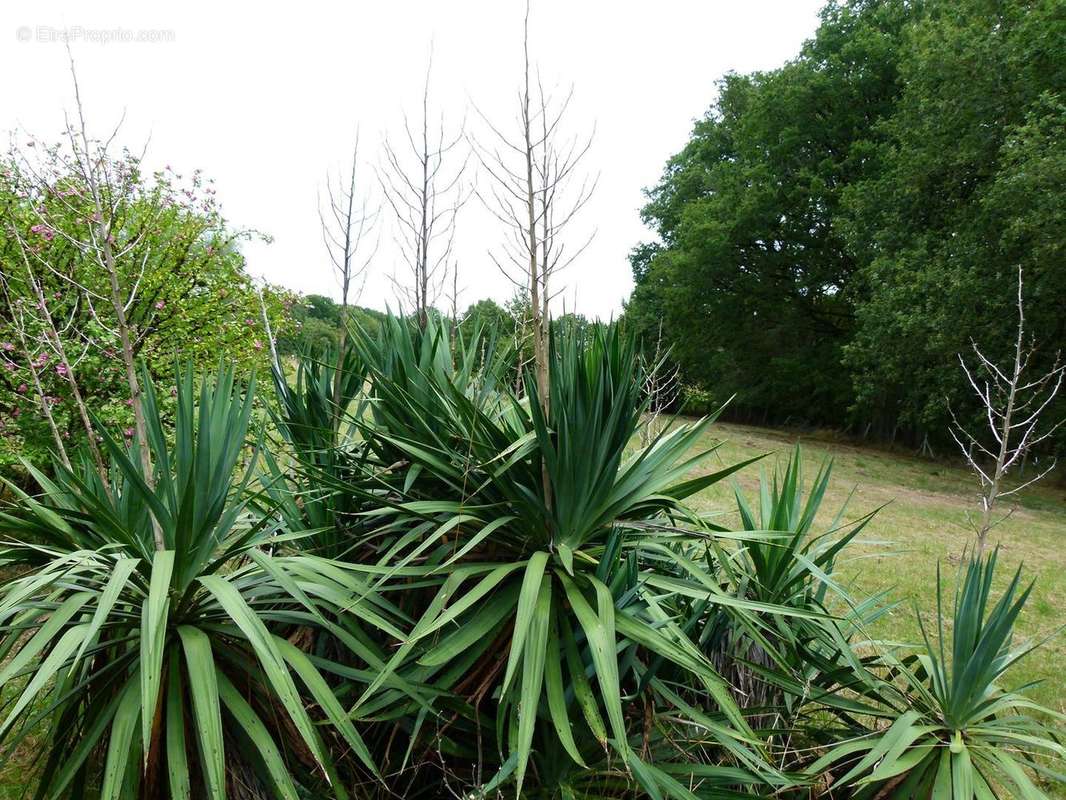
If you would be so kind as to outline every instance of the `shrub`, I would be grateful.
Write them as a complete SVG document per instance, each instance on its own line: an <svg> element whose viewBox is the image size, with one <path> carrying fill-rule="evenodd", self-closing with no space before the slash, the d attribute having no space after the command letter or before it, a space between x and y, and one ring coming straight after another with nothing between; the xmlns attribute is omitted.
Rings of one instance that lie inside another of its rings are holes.
<svg viewBox="0 0 1066 800"><path fill-rule="evenodd" d="M682 387L681 413L692 416L703 416L711 414L719 404L709 390L687 384Z"/></svg>
<svg viewBox="0 0 1066 800"><path fill-rule="evenodd" d="M1066 752L1047 720L1064 720L1063 715L1030 701L1024 694L1031 684L1011 692L997 686L1005 671L1038 647L1034 642L1013 646L1013 626L1033 587L1020 588L1020 568L998 600L992 605L992 586L998 553L994 552L985 559L970 559L965 565L956 592L950 630L942 606L942 585L937 573L937 629L935 637L922 628L924 650L906 657L885 656L886 678L882 695L891 702L890 726L849 742L838 744L809 768L812 774L843 764L837 783L852 786L855 798L890 797L894 798L941 797L961 800L1009 797L1042 800L1047 796L1029 775L1033 774L1061 782L1066 776L1049 766L1066 758Z"/></svg>
<svg viewBox="0 0 1066 800"><path fill-rule="evenodd" d="M279 797L296 798L295 777L323 784L335 775L329 739L335 735L370 765L366 747L316 665L285 636L294 629L333 625L325 617L323 596L352 591L311 557L271 556L268 551L280 529L276 517L252 513L247 488L256 470L257 454L246 450L246 433L252 411L252 386L242 395L235 389L232 372L224 370L196 391L188 371L178 379L174 444L168 445L149 380L146 403L154 473L144 474L140 459L112 438L104 440L114 465L107 485L86 462L77 471L56 466L54 480L30 467L44 494L36 498L20 492L20 506L0 516L4 561L20 572L0 591L0 648L8 657L0 676L0 685L15 692L0 724L4 758L32 733L43 733L38 796L78 794L99 780L101 798L134 797L157 782L168 781L171 797L226 797L227 774L244 774ZM311 699L329 728L307 711ZM337 797L345 790L334 781Z"/></svg>

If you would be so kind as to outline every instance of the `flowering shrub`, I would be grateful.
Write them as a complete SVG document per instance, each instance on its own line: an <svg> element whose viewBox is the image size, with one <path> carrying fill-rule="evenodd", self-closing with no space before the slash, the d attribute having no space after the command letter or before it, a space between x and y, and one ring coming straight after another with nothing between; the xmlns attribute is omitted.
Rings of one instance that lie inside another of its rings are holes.
<svg viewBox="0 0 1066 800"><path fill-rule="evenodd" d="M80 245L100 220L83 183L64 166L62 149L33 141L34 164L16 150L0 169L0 210L7 224L0 228L0 440L0 474L10 474L20 457L42 461L57 444L44 413L46 405L62 440L81 441L86 429L72 395L75 381L90 414L119 429L130 427L133 417L113 312L107 303L88 301L108 295L107 277ZM222 352L240 371L268 367L260 299L238 245L255 233L231 229L221 214L212 183L197 172L186 178L169 168L147 175L135 157L127 153L106 163L121 196L112 198L117 222L110 244L122 255L121 294L133 298L126 310L136 356L156 378L173 376L176 358L200 366L216 364ZM262 294L274 333L285 332L291 300L285 292L269 287Z"/></svg>

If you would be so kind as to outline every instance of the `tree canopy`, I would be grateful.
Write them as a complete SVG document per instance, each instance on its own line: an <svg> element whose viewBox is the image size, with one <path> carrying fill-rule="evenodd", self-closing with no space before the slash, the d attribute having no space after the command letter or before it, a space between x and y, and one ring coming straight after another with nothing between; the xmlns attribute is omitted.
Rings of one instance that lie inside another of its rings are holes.
<svg viewBox="0 0 1066 800"><path fill-rule="evenodd" d="M1063 89L1066 85L1066 20L1061 2L1024 2L871 0L826 5L817 31L796 58L777 70L723 77L716 101L649 193L643 216L660 237L634 249L631 260L637 286L625 313L632 325L651 338L660 318L686 381L714 389L719 396L737 395L735 413L819 424L869 426L887 437L899 430L915 440L945 430L949 403L967 409L955 355L974 340L1010 347L1018 264L1025 268L1030 330L1051 357L1062 340L1066 284L1061 266L1064 212Z"/></svg>

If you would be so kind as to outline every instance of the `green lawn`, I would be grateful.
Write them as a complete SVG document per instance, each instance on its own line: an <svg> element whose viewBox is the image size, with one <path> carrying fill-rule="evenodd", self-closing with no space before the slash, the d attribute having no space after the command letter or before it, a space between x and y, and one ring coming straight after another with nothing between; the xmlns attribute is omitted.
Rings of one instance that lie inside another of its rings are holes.
<svg viewBox="0 0 1066 800"><path fill-rule="evenodd" d="M875 625L871 633L879 639L908 642L921 641L914 608L916 603L927 625L935 618L936 571L939 563L946 586L945 601L950 605L961 554L975 539L967 515L976 509L977 479L963 467L928 461L908 454L860 446L825 435L799 434L731 424L717 424L709 430L705 442L723 441L707 468L713 469L764 453L771 455L761 463L768 470L787 457L797 439L803 444L808 482L823 458L833 458L833 476L821 512L827 523L854 490L846 516L853 519L881 507L839 568L856 594L862 597L888 588L901 604ZM1023 490L1010 517L990 533L990 543L1000 543L999 585L1005 584L1019 564L1027 581L1035 578L1036 586L1016 628L1022 637L1044 637L1066 623L1066 489L1046 484ZM1030 692L1037 701L1066 714L1066 636L1063 632L1030 656L1004 681L1013 687L1037 679L1042 683ZM734 480L730 479L707 490L695 503L698 510L732 512ZM738 474L736 481L753 499L761 466L754 464Z"/></svg>

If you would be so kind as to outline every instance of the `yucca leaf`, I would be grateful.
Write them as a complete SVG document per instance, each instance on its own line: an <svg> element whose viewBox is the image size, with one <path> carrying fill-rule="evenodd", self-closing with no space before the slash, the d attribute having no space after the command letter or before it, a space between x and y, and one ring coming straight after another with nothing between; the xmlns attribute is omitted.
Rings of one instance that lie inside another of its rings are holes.
<svg viewBox="0 0 1066 800"><path fill-rule="evenodd" d="M137 683L131 679L123 689L120 701L111 725L107 757L104 769L100 796L102 800L118 800L122 793L127 775L127 767L131 753L135 748L135 731L141 711L140 698Z"/></svg>
<svg viewBox="0 0 1066 800"><path fill-rule="evenodd" d="M298 800L298 794L284 759L266 726L225 675L220 671L216 676L219 696L227 711L232 717L241 730L258 752L277 795L284 800Z"/></svg>
<svg viewBox="0 0 1066 800"><path fill-rule="evenodd" d="M152 730L158 700L164 654L164 643L166 635L166 618L169 606L169 591L174 562L174 551L157 551L154 556L148 596L142 608L140 673L141 681L142 731L142 744L144 759L148 758L151 746Z"/></svg>
<svg viewBox="0 0 1066 800"><path fill-rule="evenodd" d="M30 663L54 638L94 595L90 592L76 592L63 601L60 606L50 613L47 620L39 628L30 640L21 646L0 672L0 687L4 686L10 679L28 667Z"/></svg>
<svg viewBox="0 0 1066 800"><path fill-rule="evenodd" d="M18 699L12 707L0 728L0 737L6 734L22 712L36 696L56 675L64 664L83 643L89 631L90 624L86 623L67 629L63 634L30 680Z"/></svg>
<svg viewBox="0 0 1066 800"><path fill-rule="evenodd" d="M363 763L372 773L379 776L378 770L366 745L333 692L309 658L301 651L283 638L274 635L273 641L284 659L292 669L301 679L329 720Z"/></svg>
<svg viewBox="0 0 1066 800"><path fill-rule="evenodd" d="M604 704L614 737L616 747L624 759L629 753L623 717L614 634L615 630L613 601L607 588L593 577L587 577L588 581L596 595L597 611L593 610L573 581L563 573L557 573L563 585L567 598L584 633L588 642Z"/></svg>
<svg viewBox="0 0 1066 800"><path fill-rule="evenodd" d="M607 741L606 726L601 717L596 700L586 674L586 667L580 655L567 615L558 615L560 626L560 633L569 673L573 686L574 696L592 733L600 744L605 746Z"/></svg>
<svg viewBox="0 0 1066 800"><path fill-rule="evenodd" d="M103 590L97 598L93 614L78 652L71 664L71 671L78 665L86 649L95 642L96 637L101 627L115 605L130 576L139 563L139 559L121 558L115 562L113 569Z"/></svg>
<svg viewBox="0 0 1066 800"><path fill-rule="evenodd" d="M444 636L418 659L419 664L430 667L442 666L475 644L484 640L499 626L503 619L513 613L520 587L508 586L492 597L492 601L485 604L476 612L464 619L462 625L457 625L455 629Z"/></svg>
<svg viewBox="0 0 1066 800"><path fill-rule="evenodd" d="M545 689L549 711L553 726L561 744L574 762L583 767L587 766L581 755L574 738L573 730L568 711L562 672L562 662L563 656L560 645L560 636L557 623L553 616L547 638L544 667Z"/></svg>
<svg viewBox="0 0 1066 800"><path fill-rule="evenodd" d="M269 632L258 615L251 610L244 599L231 582L217 575L200 576L199 581L215 598L248 640L257 657L272 690L287 712L308 748L323 770L329 771L331 762L297 691L292 678Z"/></svg>
<svg viewBox="0 0 1066 800"><path fill-rule="evenodd" d="M184 709L185 703L182 687L180 664L177 652L172 652L168 664L168 683L166 699L166 749L167 769L171 800L188 800L191 796L191 788L186 750Z"/></svg>
<svg viewBox="0 0 1066 800"><path fill-rule="evenodd" d="M534 617L534 610L539 605L545 569L549 556L547 552L539 551L530 556L525 569L517 604L513 633L504 680L500 691L505 695L521 658L526 637L531 623ZM520 772L523 767L520 760Z"/></svg>
<svg viewBox="0 0 1066 800"><path fill-rule="evenodd" d="M204 632L192 626L182 625L176 629L182 643L188 677L188 690L196 721L197 740L208 794L211 800L225 800L225 758L217 677L210 639Z"/></svg>
<svg viewBox="0 0 1066 800"><path fill-rule="evenodd" d="M517 746L518 758L515 775L516 787L519 798L528 762L538 713L545 670L545 662L548 633L552 620L552 591L550 581L545 578L540 581L536 601L528 631L528 641L522 661L522 675L518 706L518 725Z"/></svg>

